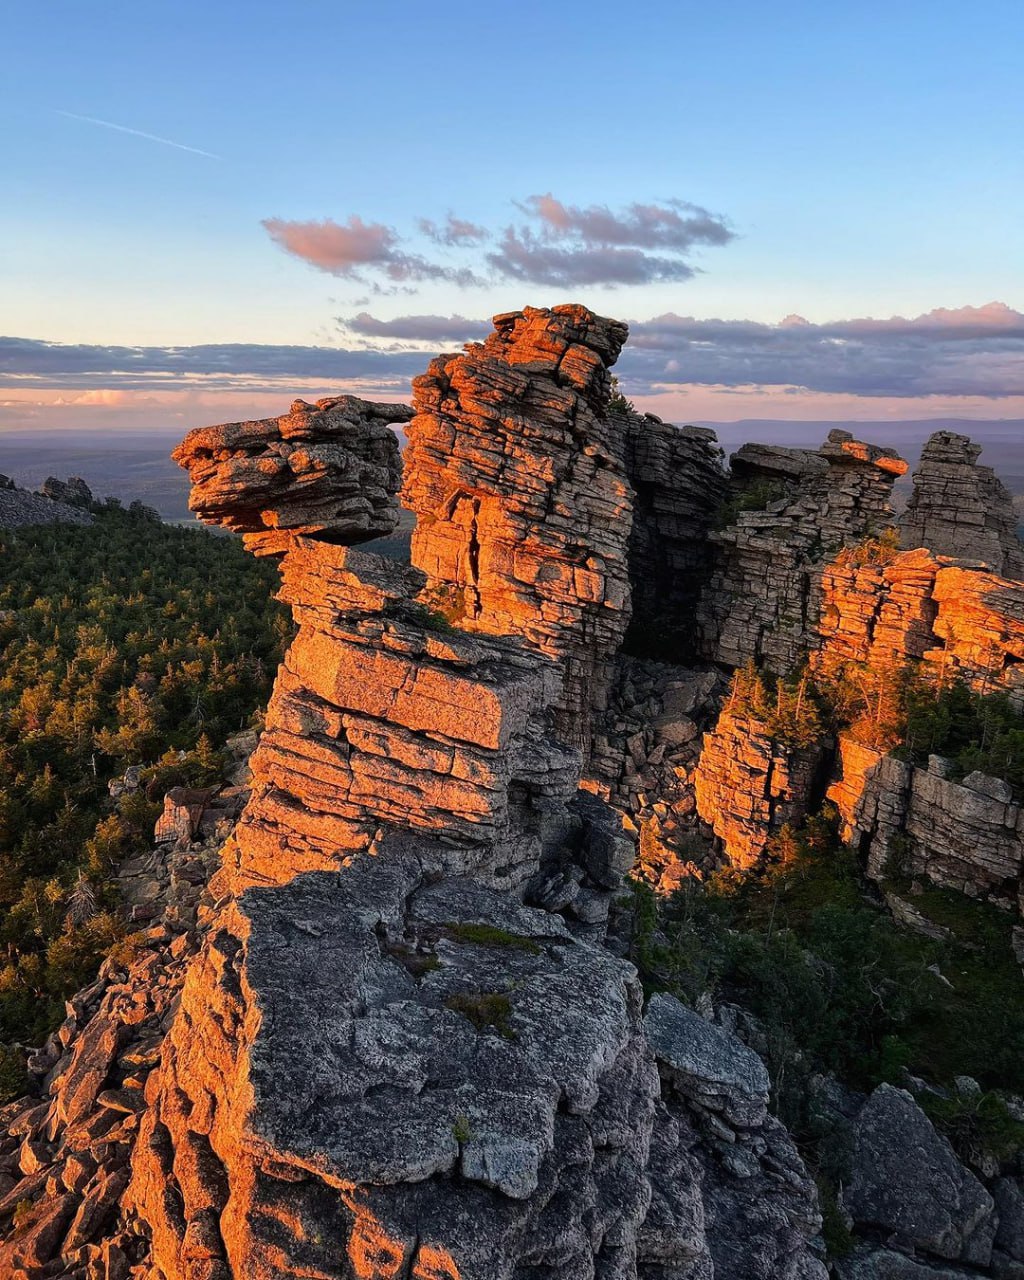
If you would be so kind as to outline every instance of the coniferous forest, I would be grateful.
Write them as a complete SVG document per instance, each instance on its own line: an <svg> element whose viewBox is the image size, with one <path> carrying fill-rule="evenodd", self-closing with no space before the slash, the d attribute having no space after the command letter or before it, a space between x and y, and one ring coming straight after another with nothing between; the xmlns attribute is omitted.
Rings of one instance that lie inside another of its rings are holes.
<svg viewBox="0 0 1024 1280"><path fill-rule="evenodd" d="M64 999L84 983L127 927L118 920L116 869L126 856L149 847L162 793L175 784L200 785L220 778L224 739L251 724L266 702L290 623L272 598L277 581L274 565L247 555L237 540L164 524L142 504L97 506L93 526L49 525L0 532L0 1045L37 1042L62 1019ZM143 787L114 803L107 784L133 765L143 766Z"/></svg>

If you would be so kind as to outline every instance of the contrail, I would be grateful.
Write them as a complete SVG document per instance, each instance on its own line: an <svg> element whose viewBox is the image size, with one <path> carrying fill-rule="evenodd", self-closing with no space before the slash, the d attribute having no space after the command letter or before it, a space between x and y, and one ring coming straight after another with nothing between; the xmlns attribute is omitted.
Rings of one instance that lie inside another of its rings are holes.
<svg viewBox="0 0 1024 1280"><path fill-rule="evenodd" d="M156 142L187 152L214 159L221 160L223 157L210 152L129 127L104 120L58 109L55 112L67 118L89 123Z"/></svg>

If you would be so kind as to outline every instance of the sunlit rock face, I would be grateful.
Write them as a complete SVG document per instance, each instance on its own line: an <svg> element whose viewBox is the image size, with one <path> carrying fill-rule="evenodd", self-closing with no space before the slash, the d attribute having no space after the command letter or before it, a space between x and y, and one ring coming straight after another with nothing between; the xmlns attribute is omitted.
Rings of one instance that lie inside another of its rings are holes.
<svg viewBox="0 0 1024 1280"><path fill-rule="evenodd" d="M189 1275L201 1226L208 1226L201 1244L235 1276L446 1277L450 1280L492 1280L528 1272L584 1275L611 1259L635 1269L636 1234L651 1197L645 1169L659 1085L640 1022L641 992L631 966L573 937L560 918L463 879L432 880L422 869L436 860L427 843L404 839L338 873L299 876L285 887L247 892L222 916L189 979L137 1149L135 1192L142 1204L167 1206L153 1221L154 1262L168 1276Z"/></svg>
<svg viewBox="0 0 1024 1280"><path fill-rule="evenodd" d="M628 551L633 501L622 456L621 428L606 416L610 373L628 333L625 324L597 316L577 304L543 310L530 308L494 318L495 330L483 344L470 344L463 354L440 356L414 384L415 416L409 426L402 501L418 516L412 543L412 563L427 575L428 590L464 630L516 636L559 663L565 685L557 705L556 729L566 741L588 749L591 710L601 702L609 680L608 667L629 623Z"/></svg>
<svg viewBox="0 0 1024 1280"><path fill-rule="evenodd" d="M824 742L799 749L773 739L769 728L754 715L733 712L727 705L722 711L712 731L704 735L702 751L693 776L697 811L715 834L730 865L743 870L758 864L772 836L787 824L795 824L807 814L813 799L815 778L820 769L825 747Z"/></svg>
<svg viewBox="0 0 1024 1280"><path fill-rule="evenodd" d="M901 546L907 549L925 547L938 555L984 562L996 573L1009 578L1024 577L1024 552L1017 534L1017 519L1011 495L991 468L976 464L982 448L967 437L947 430L934 433L923 448L918 469L914 473L914 490L900 522Z"/></svg>
<svg viewBox="0 0 1024 1280"><path fill-rule="evenodd" d="M606 416L608 375L626 328L573 306L499 317L489 343L435 363L418 394L438 401L416 417L405 491L422 520L413 567L345 546L391 527L400 468L390 424L406 411L342 397L268 421L194 432L176 456L194 478L193 510L244 535L251 551L276 556L298 630L279 671L262 738L248 765L249 801L168 965L147 957L103 996L45 1107L29 1107L19 1159L31 1168L56 1144L117 1137L112 1178L71 1151L38 1180L28 1232L13 1230L6 1257L30 1274L96 1280L410 1280L758 1280L824 1277L812 1240L820 1225L815 1190L787 1134L768 1115L765 1067L732 1035L664 996L645 1022L637 970L607 946L609 911L635 852L618 816L578 784L589 727L628 619L633 508L686 560L711 510L707 500L691 518L680 495L695 478L640 484L652 457L671 456L718 475L712 447L700 434L674 441L665 425L638 418L617 431ZM713 685L694 672L692 689L664 689L664 732L683 747L690 715ZM186 844L202 817L182 794L161 822ZM150 973L160 995L140 1000Z"/></svg>
<svg viewBox="0 0 1024 1280"><path fill-rule="evenodd" d="M320 400L313 406L299 399L280 418L224 424L191 431L172 456L191 476L190 508L201 520L252 536L270 530L295 535L314 535L353 544L391 533L397 522L396 491L402 474L397 438L389 426L406 422L413 415L408 405L367 402L350 395ZM252 550L280 551L280 545L272 540L249 544Z"/></svg>
<svg viewBox="0 0 1024 1280"><path fill-rule="evenodd" d="M701 602L699 620L702 647L707 658L734 667L753 661L776 674L787 675L813 646L819 613L821 573L839 549L889 525L894 517L889 497L895 480L908 466L895 452L858 442L847 432L834 429L819 452L758 445L744 447L731 459L735 494L741 509L732 523L711 536L717 548L716 566ZM755 503L755 509L742 509L745 496Z"/></svg>

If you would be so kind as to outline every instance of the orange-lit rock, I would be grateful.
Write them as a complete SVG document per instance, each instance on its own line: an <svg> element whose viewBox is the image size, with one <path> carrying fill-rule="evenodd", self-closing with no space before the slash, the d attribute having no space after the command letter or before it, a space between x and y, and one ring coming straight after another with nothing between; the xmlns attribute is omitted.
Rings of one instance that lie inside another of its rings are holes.
<svg viewBox="0 0 1024 1280"><path fill-rule="evenodd" d="M737 668L750 660L779 675L788 675L813 647L819 614L821 573L841 546L855 543L892 522L890 495L896 477L906 471L906 463L892 451L856 442L847 431L833 430L819 452L747 445L732 457L734 493L741 505L745 496L763 509L741 509L734 522L711 536L717 548L716 566L702 598L699 619L703 649L708 658Z"/></svg>
<svg viewBox="0 0 1024 1280"><path fill-rule="evenodd" d="M251 535L270 530L291 534L325 534L345 542L359 542L391 532L398 518L394 498L401 472L397 440L389 424L406 422L413 412L403 404L383 404L345 396L320 400L313 406L299 399L280 418L226 424L193 430L173 453L174 460L189 471L192 488L189 507L203 520Z"/></svg>
<svg viewBox="0 0 1024 1280"><path fill-rule="evenodd" d="M694 776L697 812L718 838L730 865L739 869L751 868L760 859L772 835L788 823L797 823L808 812L813 780L821 760L822 746L794 749L774 740L763 723L749 715L736 713L724 707L713 730L705 735L701 754Z"/></svg>
<svg viewBox="0 0 1024 1280"><path fill-rule="evenodd" d="M633 501L622 456L621 425L606 416L609 373L627 336L626 325L599 317L576 304L541 310L532 308L495 317L495 332L482 344L470 344L464 354L439 357L414 384L415 416L409 426L402 502L418 515L412 545L412 563L426 573L428 593L467 631L516 636L559 663L564 681L558 728L567 741L586 747L590 734L590 714L608 686L608 666L629 622L628 548Z"/></svg>

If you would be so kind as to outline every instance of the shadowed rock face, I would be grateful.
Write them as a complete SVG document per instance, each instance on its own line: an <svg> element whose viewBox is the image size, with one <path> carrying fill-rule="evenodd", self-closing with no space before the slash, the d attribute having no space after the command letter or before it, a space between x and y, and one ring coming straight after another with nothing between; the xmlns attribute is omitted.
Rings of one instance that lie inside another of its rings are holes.
<svg viewBox="0 0 1024 1280"><path fill-rule="evenodd" d="M608 369L616 360L628 333L625 324L597 316L576 304L546 310L529 309L495 317L495 332L482 344L469 344L464 354L440 356L414 384L415 416L409 427L402 502L418 516L412 543L412 563L426 573L428 588L447 604L463 629L517 637L559 663L564 681L556 725L565 740L587 749L591 710L607 688L610 662L629 622L628 550L633 500L622 456L621 424L605 417L610 383Z"/></svg>
<svg viewBox="0 0 1024 1280"><path fill-rule="evenodd" d="M1012 579L1024 576L1024 550L1017 534L1017 519L1010 494L990 467L976 465L982 448L963 435L943 430L932 435L924 446L914 480L914 489L900 523L901 546L906 549L925 547L937 555L983 561L996 573Z"/></svg>
<svg viewBox="0 0 1024 1280"><path fill-rule="evenodd" d="M402 475L397 439L388 424L407 422L413 413L407 405L368 402L349 395L319 400L314 406L297 399L288 413L278 418L200 428L190 433L171 456L189 472L191 483L190 507L201 520L251 535L275 531L290 535L310 535L351 544L391 533L397 522L396 492ZM280 550L280 544L272 540L250 546L253 551Z"/></svg>

